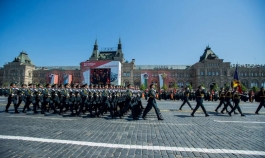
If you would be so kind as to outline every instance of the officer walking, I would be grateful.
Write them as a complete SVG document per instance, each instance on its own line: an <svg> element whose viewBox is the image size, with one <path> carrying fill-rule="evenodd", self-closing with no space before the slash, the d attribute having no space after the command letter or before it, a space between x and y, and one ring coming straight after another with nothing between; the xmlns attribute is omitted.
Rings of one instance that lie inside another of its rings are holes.
<svg viewBox="0 0 265 158"><path fill-rule="evenodd" d="M192 111L193 109L191 105L190 106L189 100L190 92L188 87L186 87L185 90L183 98L183 102L179 109L180 110L182 110L182 107L187 103L191 109Z"/></svg>
<svg viewBox="0 0 265 158"><path fill-rule="evenodd" d="M265 109L265 98L264 87L261 87L259 93L258 91L258 96L257 94L258 99L260 102L260 103L255 113L256 114L260 114L258 113L262 107L263 105Z"/></svg>
<svg viewBox="0 0 265 158"><path fill-rule="evenodd" d="M203 100L205 93L204 88L201 86L199 86L198 89L195 94L196 96L196 100L197 104L192 113L191 114L192 117L194 117L194 113L196 112L199 107L201 107L205 115L205 117L208 117L209 116L206 111L203 104Z"/></svg>
<svg viewBox="0 0 265 158"><path fill-rule="evenodd" d="M146 116L148 112L153 108L151 107L154 107L158 120L163 120L163 118L160 112L160 110L157 105L156 102L155 98L156 96L155 89L154 91L154 86L152 83L150 86L150 89L148 93L149 98L148 101L147 105L143 113L143 114L142 118L145 119L146 119Z"/></svg>

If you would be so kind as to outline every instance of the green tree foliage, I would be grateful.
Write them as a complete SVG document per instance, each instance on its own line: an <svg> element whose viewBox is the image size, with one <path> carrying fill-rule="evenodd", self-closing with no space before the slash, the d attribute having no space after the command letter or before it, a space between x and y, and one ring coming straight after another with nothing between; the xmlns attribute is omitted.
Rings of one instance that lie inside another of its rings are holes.
<svg viewBox="0 0 265 158"><path fill-rule="evenodd" d="M144 91L145 89L146 91L146 88L144 84L141 84L140 86L140 90Z"/></svg>
<svg viewBox="0 0 265 158"><path fill-rule="evenodd" d="M179 88L177 84L175 82L173 86L172 87L172 88L177 89Z"/></svg>
<svg viewBox="0 0 265 158"><path fill-rule="evenodd" d="M254 92L255 93L259 91L259 88L257 86L253 86L252 89Z"/></svg>
<svg viewBox="0 0 265 158"><path fill-rule="evenodd" d="M163 84L162 89L167 90L168 90L168 88L166 84Z"/></svg>
<svg viewBox="0 0 265 158"><path fill-rule="evenodd" d="M189 84L189 85L186 86L190 89L190 90L194 88Z"/></svg>
<svg viewBox="0 0 265 158"><path fill-rule="evenodd" d="M213 90L215 91L219 91L220 89L217 83L215 84L214 85Z"/></svg>
<svg viewBox="0 0 265 158"><path fill-rule="evenodd" d="M3 85L3 87L7 87L11 84L8 82L4 82Z"/></svg>
<svg viewBox="0 0 265 158"><path fill-rule="evenodd" d="M243 92L247 92L248 89L242 84L240 84L241 88Z"/></svg>

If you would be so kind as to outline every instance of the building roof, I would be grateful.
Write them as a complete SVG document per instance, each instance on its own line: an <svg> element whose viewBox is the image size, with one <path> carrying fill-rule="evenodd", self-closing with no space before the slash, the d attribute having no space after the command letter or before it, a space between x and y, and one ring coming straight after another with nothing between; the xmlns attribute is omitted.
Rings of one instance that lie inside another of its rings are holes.
<svg viewBox="0 0 265 158"><path fill-rule="evenodd" d="M26 52L22 51L23 52L20 52L19 56L16 58L15 58L13 62L19 62L31 65L35 65L33 63Z"/></svg>
<svg viewBox="0 0 265 158"><path fill-rule="evenodd" d="M192 65L135 65L134 69L186 69Z"/></svg>
<svg viewBox="0 0 265 158"><path fill-rule="evenodd" d="M205 49L203 54L200 58L199 62L200 62L206 59L218 59L218 56L213 52L209 46L207 46L206 49Z"/></svg>

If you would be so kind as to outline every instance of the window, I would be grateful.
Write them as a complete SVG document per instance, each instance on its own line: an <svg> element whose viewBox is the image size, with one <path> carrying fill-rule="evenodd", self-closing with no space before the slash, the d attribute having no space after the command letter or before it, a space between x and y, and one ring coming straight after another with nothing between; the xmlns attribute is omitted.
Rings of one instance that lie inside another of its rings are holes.
<svg viewBox="0 0 265 158"><path fill-rule="evenodd" d="M217 77L219 74L217 70L216 75Z"/></svg>
<svg viewBox="0 0 265 158"><path fill-rule="evenodd" d="M264 76L264 73L262 71L261 76Z"/></svg>
<svg viewBox="0 0 265 158"><path fill-rule="evenodd" d="M208 72L208 76L211 76L211 72L209 70Z"/></svg>
<svg viewBox="0 0 265 158"><path fill-rule="evenodd" d="M245 71L245 77L247 77L247 73Z"/></svg>
<svg viewBox="0 0 265 158"><path fill-rule="evenodd" d="M126 72L125 73L124 71L123 76L126 76Z"/></svg>
<svg viewBox="0 0 265 158"><path fill-rule="evenodd" d="M265 81L262 81L261 86L265 87Z"/></svg>
<svg viewBox="0 0 265 158"><path fill-rule="evenodd" d="M127 72L126 75L128 77L132 76L131 75L130 72Z"/></svg>
<svg viewBox="0 0 265 158"><path fill-rule="evenodd" d="M201 76L204 76L204 72L202 70L200 73Z"/></svg>
<svg viewBox="0 0 265 158"><path fill-rule="evenodd" d="M215 76L215 72L212 72L212 75Z"/></svg>
<svg viewBox="0 0 265 158"><path fill-rule="evenodd" d="M240 76L243 76L244 74L245 73L240 73Z"/></svg>
<svg viewBox="0 0 265 158"><path fill-rule="evenodd" d="M257 76L257 72L256 71L254 75Z"/></svg>
<svg viewBox="0 0 265 158"><path fill-rule="evenodd" d="M251 87L256 86L258 86L258 82L255 80L254 79L251 83Z"/></svg>

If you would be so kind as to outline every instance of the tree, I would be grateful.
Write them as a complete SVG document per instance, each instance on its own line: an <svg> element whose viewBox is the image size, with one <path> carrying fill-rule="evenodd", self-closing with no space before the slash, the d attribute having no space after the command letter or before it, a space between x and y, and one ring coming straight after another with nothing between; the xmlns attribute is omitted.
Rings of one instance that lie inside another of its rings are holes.
<svg viewBox="0 0 265 158"><path fill-rule="evenodd" d="M247 88L241 83L240 85L243 92L247 92Z"/></svg>
<svg viewBox="0 0 265 158"><path fill-rule="evenodd" d="M163 84L162 89L167 90L168 90L168 88L166 84Z"/></svg>
<svg viewBox="0 0 265 158"><path fill-rule="evenodd" d="M189 88L190 90L194 88L189 84L188 83L187 88Z"/></svg>
<svg viewBox="0 0 265 158"><path fill-rule="evenodd" d="M215 91L219 91L220 89L217 83L215 83L213 87L214 92Z"/></svg>
<svg viewBox="0 0 265 158"><path fill-rule="evenodd" d="M140 90L144 91L145 89L146 91L146 88L144 84L141 84L140 86Z"/></svg>
<svg viewBox="0 0 265 158"><path fill-rule="evenodd" d="M177 84L175 82L172 87L172 88L177 89L179 88Z"/></svg>
<svg viewBox="0 0 265 158"><path fill-rule="evenodd" d="M5 87L9 86L9 82L4 82L3 85L3 87Z"/></svg>
<svg viewBox="0 0 265 158"><path fill-rule="evenodd" d="M257 86L253 86L252 89L254 92L255 93L259 91L259 88Z"/></svg>

